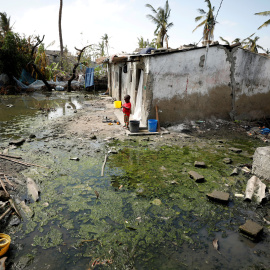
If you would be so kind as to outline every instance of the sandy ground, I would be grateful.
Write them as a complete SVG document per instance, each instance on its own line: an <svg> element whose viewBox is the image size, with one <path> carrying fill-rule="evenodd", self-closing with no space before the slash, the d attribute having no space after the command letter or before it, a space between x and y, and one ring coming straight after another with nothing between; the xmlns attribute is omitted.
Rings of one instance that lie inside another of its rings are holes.
<svg viewBox="0 0 270 270"><path fill-rule="evenodd" d="M89 137L95 136L99 138L116 137L121 137L126 136L126 131L123 127L123 116L121 110L114 108L113 99L111 98L101 98L103 99L87 101L86 100L84 109L80 111L70 119L69 118L68 123L66 126L66 132L75 135L82 137ZM108 122L112 120L112 123Z"/></svg>

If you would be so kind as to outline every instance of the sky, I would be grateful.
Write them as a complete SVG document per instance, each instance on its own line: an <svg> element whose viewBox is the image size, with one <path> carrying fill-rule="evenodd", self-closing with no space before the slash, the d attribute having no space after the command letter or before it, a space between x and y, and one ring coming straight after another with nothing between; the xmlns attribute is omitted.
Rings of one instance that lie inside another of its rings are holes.
<svg viewBox="0 0 270 270"><path fill-rule="evenodd" d="M150 4L156 9L165 5L166 0L63 0L62 21L63 43L67 46L69 51L73 53L75 52L74 46L80 49L89 44L98 44L105 33L109 36L109 54L132 53L138 46L138 38L142 37L151 41L154 37L155 26L145 15L152 14L151 10L144 5ZM254 13L265 11L270 11L270 0L211 0L212 5L215 6L215 15L222 4L216 19L218 23L215 25L214 39L222 43L220 36L231 42L236 38L244 39L254 33L261 38L256 42L265 49L270 48L270 26L257 30L257 28L270 18L270 16L256 16ZM58 21L60 0L0 0L0 12L6 12L11 21L14 31L22 35L36 35L45 36L44 42L47 49L54 50L59 50L60 47L59 42ZM195 22L195 17L200 15L197 8L207 10L207 6L204 0L169 0L169 4L171 11L169 22L173 22L174 26L168 31L169 39L169 47L173 48L177 48L184 44L197 43L201 40L203 28L202 27L193 32L198 23ZM47 47L47 46L54 41L54 45Z"/></svg>

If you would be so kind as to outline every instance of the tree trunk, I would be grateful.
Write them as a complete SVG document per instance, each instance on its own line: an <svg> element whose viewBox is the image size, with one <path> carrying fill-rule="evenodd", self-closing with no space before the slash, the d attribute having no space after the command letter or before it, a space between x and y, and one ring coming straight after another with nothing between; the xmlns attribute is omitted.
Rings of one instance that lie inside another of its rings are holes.
<svg viewBox="0 0 270 270"><path fill-rule="evenodd" d="M72 75L68 80L68 86L67 91L70 92L71 92L72 88L71 90L71 84L72 80L74 80L76 76L76 70L78 66L80 63L80 59L82 54L87 47L91 46L92 45L87 45L89 46L86 46L82 49L80 50L75 47L75 48L79 53L77 59L77 63L75 63L73 68Z"/></svg>
<svg viewBox="0 0 270 270"><path fill-rule="evenodd" d="M62 12L63 0L60 0L59 16L59 20L58 24L59 28L59 32L60 48L60 64L62 70L63 68L63 46L62 31L61 25L62 17Z"/></svg>
<svg viewBox="0 0 270 270"><path fill-rule="evenodd" d="M34 63L33 61L31 62L30 63L35 71L43 82L49 91L52 91L52 88L48 83L46 79L35 64Z"/></svg>

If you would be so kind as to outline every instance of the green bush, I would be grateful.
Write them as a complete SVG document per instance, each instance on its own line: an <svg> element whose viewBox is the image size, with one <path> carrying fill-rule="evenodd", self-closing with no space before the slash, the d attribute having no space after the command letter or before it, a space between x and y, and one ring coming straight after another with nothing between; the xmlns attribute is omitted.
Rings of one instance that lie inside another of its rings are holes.
<svg viewBox="0 0 270 270"><path fill-rule="evenodd" d="M11 79L13 75L17 78L20 76L22 69L26 67L31 60L31 53L32 47L29 41L25 38L16 33L10 31L3 37L2 35L0 38L0 73L6 73Z"/></svg>

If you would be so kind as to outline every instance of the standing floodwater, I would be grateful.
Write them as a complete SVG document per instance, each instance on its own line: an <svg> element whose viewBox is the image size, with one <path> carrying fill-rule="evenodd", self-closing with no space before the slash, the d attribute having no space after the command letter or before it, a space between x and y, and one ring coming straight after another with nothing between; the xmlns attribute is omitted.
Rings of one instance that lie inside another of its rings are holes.
<svg viewBox="0 0 270 270"><path fill-rule="evenodd" d="M102 121L105 116L112 118L108 101L97 98L56 93L51 96L42 96L7 98L1 99L1 134L0 151L9 148L9 155L21 156L25 161L47 167L22 167L16 174L17 178L24 182L29 176L41 187L40 200L34 203L27 193L26 186L18 184L17 201L24 201L32 212L32 216L23 214L24 219L18 226L12 226L9 222L5 230L13 240L8 254L10 269L250 269L267 268L269 260L269 228L265 225L263 234L258 242L254 242L240 235L237 229L249 219L262 223L261 215L268 204L260 207L254 202L248 203L233 195L244 193L246 180L250 177L244 173L234 176L230 175L234 167L251 162L250 157L262 142L243 137L239 140L223 140L222 144L213 139L204 139L176 134L148 137L121 137L121 127L113 122L109 125ZM230 193L230 200L228 204L221 204L207 200L206 194L218 190ZM9 147L9 140L28 136L35 133L35 139L29 139L22 145L15 149ZM195 170L206 178L204 183L196 183L187 172ZM206 168L194 168L194 161L205 161ZM240 154L228 151L232 147L237 147L243 150ZM101 171L106 153L108 157L103 177ZM227 164L222 161L226 157L232 158L232 164ZM214 239L218 240L218 251L213 245ZM38 108L32 104L40 97ZM10 164L4 168L10 169L6 174L12 173L12 169ZM116 129L113 137L108 133Z"/></svg>

